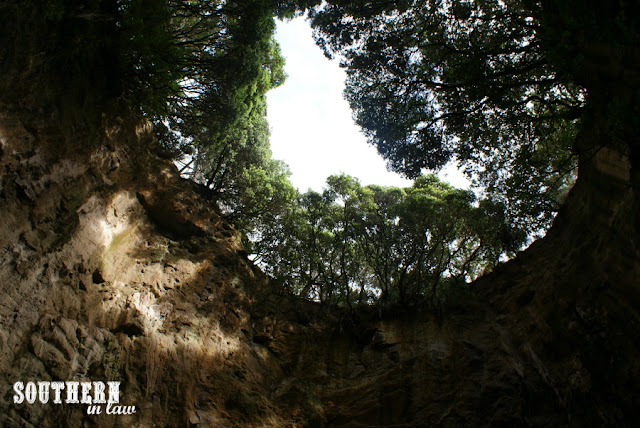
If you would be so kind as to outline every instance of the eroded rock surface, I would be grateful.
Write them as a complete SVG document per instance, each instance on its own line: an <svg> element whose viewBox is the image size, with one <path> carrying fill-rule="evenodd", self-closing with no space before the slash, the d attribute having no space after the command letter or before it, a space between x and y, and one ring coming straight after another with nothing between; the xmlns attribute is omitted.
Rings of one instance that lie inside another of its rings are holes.
<svg viewBox="0 0 640 428"><path fill-rule="evenodd" d="M130 126L111 127L97 142L83 144L80 136L64 136L41 123L6 113L0 114L0 372L2 378L0 423L4 426L275 426L345 427L500 426L631 426L640 407L638 353L640 346L638 224L624 220L638 213L628 173L617 187L607 189L609 209L600 222L553 228L549 236L474 285L473 292L455 299L444 313L433 314L425 308L363 312L356 315L325 310L273 289L263 274L245 258L237 232L221 218L215 207L182 179L172 165L143 151L147 130ZM134 415L87 415L87 405L13 404L13 382L33 380L121 381L121 403L137 407ZM577 196L569 204L574 213L585 209ZM610 227L610 233L588 233L589 227Z"/></svg>

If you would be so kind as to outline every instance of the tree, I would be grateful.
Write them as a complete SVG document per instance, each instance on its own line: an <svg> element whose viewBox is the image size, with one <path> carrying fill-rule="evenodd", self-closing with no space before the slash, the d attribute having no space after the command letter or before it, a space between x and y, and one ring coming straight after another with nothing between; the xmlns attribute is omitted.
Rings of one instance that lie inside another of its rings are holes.
<svg viewBox="0 0 640 428"><path fill-rule="evenodd" d="M331 306L336 305L352 309L357 305L398 303L405 306L412 302L427 301L434 304L455 285L463 284L492 269L503 255L512 255L526 238L526 234L514 235L501 208L486 200L477 202L472 192L453 188L432 176L420 176L410 188L386 188L378 186L363 186L353 177L338 175L327 178L327 186L322 194L311 191L301 195L285 215L277 218L253 240L253 248L266 271L293 293Z"/></svg>
<svg viewBox="0 0 640 428"><path fill-rule="evenodd" d="M634 19L628 1L615 8L595 3L543 1L509 1L475 0L462 1L424 0L391 2L376 0L367 3L328 1L310 13L318 42L328 55L340 54L348 75L346 94L358 124L394 170L415 178L424 169L438 169L451 159L462 163L486 190L489 197L504 205L513 226L530 233L549 224L575 178L577 155L588 155L574 143L580 123L594 95L590 74L584 71L597 64L592 42L609 37L614 45L633 44L639 36L632 26ZM603 35L585 29L596 27L605 21L607 27Z"/></svg>
<svg viewBox="0 0 640 428"><path fill-rule="evenodd" d="M266 91L280 85L285 79L284 62L277 44L273 38L275 27L272 8L269 3L247 0L232 3L204 1L189 2L179 1L169 3L171 18L167 24L170 28L171 44L179 47L180 54L170 66L179 70L179 79L170 83L177 88L165 102L165 109L151 111L158 126L166 128L162 135L177 135L178 139L164 139L159 141L172 156L179 157L186 146L189 157L210 158L223 151L223 146L234 143L244 133L261 124L256 124L266 113ZM208 182L212 178L207 176L207 162L203 161L191 166L191 176Z"/></svg>
<svg viewBox="0 0 640 428"><path fill-rule="evenodd" d="M224 145L226 140L235 139L265 113L265 92L284 81L283 60L273 36L277 3L248 0L229 2L217 0L59 0L48 2L31 0L23 2L7 1L0 3L3 44L0 48L1 70L5 77L0 87L0 93L7 99L21 98L22 103L38 106L60 116L76 116L75 127L82 127L83 123L100 124L102 120L128 110L154 122L160 138L159 145L165 155L175 158L186 152L196 156L208 156L207 148L212 145Z"/></svg>
<svg viewBox="0 0 640 428"><path fill-rule="evenodd" d="M510 236L505 234L507 227L505 217L495 210L492 216L487 214L491 206L490 201L482 201L476 206L475 196L471 192L454 188L432 176L420 176L411 187L403 189L373 187L373 201L362 225L363 229L359 236L359 243L363 248L361 253L374 273L375 284L382 302L390 301L405 304L416 300L427 299L433 302L439 294L455 283L463 284L492 269L498 262L501 255L512 254L526 236Z"/></svg>
<svg viewBox="0 0 640 428"><path fill-rule="evenodd" d="M333 302L334 293L331 268L334 262L334 236L331 231L333 222L332 202L326 196L313 191L309 191L302 195L298 195L294 203L290 204L284 215L275 221L262 224L251 238L250 249L254 256L254 260L276 281L286 289L305 298L326 303Z"/></svg>

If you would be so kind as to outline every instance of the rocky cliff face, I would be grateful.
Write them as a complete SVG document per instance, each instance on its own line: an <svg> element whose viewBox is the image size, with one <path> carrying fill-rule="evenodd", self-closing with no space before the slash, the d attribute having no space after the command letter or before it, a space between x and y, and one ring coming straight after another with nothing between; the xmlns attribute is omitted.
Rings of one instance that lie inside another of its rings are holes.
<svg viewBox="0 0 640 428"><path fill-rule="evenodd" d="M434 315L424 308L358 314L330 313L272 289L265 276L245 258L238 235L190 183L181 180L171 163L153 157L140 148L151 137L145 127L123 123L108 127L103 136L62 135L43 121L7 112L0 114L0 370L2 380L0 420L3 426L308 426L312 427L545 426L633 425L639 405L640 365L635 357L640 347L640 253L638 249L638 215L633 172L611 174L605 169L588 171L601 186L578 185L549 236L474 285L473 292L454 301L444 314ZM120 381L120 405L136 407L133 414L126 415L88 414L88 404L14 403L14 382L61 381ZM600 201L596 216L590 197Z"/></svg>
<svg viewBox="0 0 640 428"><path fill-rule="evenodd" d="M239 235L211 208L200 202L190 186L180 180L171 164L150 158L142 165L131 150L145 132L112 128L102 141L65 153L57 152L61 141L51 141L42 129L29 130L14 116L2 115L0 126L2 146L2 176L1 231L2 325L3 425L81 426L86 421L108 426L157 425L173 426L176 421L214 423L219 420L236 419L240 425L247 417L239 405L229 413L224 400L241 400L245 391L260 394L270 356L249 342L240 329L248 329L248 294L243 291L249 283L265 281L240 255ZM86 416L86 405L14 404L12 386L16 381L77 380L108 380L121 381L121 403L137 407L133 416ZM238 370L253 373L245 381L234 380Z"/></svg>

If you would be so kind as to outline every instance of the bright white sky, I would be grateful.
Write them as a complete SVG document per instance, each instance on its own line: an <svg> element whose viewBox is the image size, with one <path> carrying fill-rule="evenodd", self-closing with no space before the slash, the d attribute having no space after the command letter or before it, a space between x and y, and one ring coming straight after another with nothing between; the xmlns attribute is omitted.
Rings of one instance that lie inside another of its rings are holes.
<svg viewBox="0 0 640 428"><path fill-rule="evenodd" d="M285 69L288 75L284 85L267 93L268 118L271 128L271 146L273 158L285 161L292 171L291 181L301 192L310 189L321 191L328 176L343 172L359 179L362 185L375 184L389 186L410 186L411 182L386 169L385 162L374 147L368 145L364 136L352 120L352 112L343 96L346 74L340 67L337 60L329 61L314 42L311 29L304 19L298 18L288 22L278 21L276 35L286 61ZM459 187L468 187L468 182L455 168L447 168L439 177Z"/></svg>

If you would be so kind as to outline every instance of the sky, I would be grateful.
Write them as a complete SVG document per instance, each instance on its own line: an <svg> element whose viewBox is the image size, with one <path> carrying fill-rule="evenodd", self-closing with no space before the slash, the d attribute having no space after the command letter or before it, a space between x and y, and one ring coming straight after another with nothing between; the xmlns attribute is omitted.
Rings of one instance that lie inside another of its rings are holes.
<svg viewBox="0 0 640 428"><path fill-rule="evenodd" d="M302 192L311 189L321 191L328 175L345 173L359 179L362 185L376 184L387 186L410 186L411 182L386 169L385 162L374 147L367 144L366 139L352 119L352 113L347 102L343 97L346 74L340 67L337 60L329 61L314 42L310 27L302 17L286 22L278 21L276 35L286 61L285 69L288 77L283 85L268 92L267 96L268 110L268 119L271 129L271 146L273 158L285 161L292 172L291 181ZM467 187L468 183L455 168L448 168L439 177L458 187Z"/></svg>

